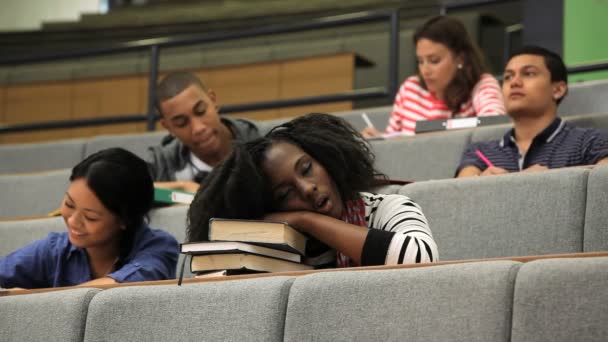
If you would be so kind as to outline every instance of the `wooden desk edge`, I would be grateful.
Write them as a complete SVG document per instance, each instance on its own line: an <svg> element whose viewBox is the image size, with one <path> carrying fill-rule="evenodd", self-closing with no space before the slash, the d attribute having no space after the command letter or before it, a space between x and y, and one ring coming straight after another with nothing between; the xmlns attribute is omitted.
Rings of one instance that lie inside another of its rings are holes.
<svg viewBox="0 0 608 342"><path fill-rule="evenodd" d="M470 263L498 261L515 261L524 263L539 260L548 259L573 258L608 257L608 251L606 252L593 252L579 253L553 254L529 256L518 256L494 258L441 261L433 263L410 264L400 265L388 265L346 268L321 269L317 270L286 272L268 273L202 278L184 278L182 284L188 284L209 282L228 281L268 277L285 276L300 276L317 273L332 272L355 271L386 270L418 268ZM6 290L0 291L0 296L22 295L40 293L68 290L79 288L97 288L102 290L121 287L132 286L177 285L177 279L169 280L136 282L113 284L89 286L76 286L51 288L16 290Z"/></svg>

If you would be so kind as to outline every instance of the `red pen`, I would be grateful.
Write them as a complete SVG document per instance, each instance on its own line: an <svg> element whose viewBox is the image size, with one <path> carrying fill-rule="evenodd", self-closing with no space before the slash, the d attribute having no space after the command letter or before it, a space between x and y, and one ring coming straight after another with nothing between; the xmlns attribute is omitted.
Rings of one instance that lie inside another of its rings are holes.
<svg viewBox="0 0 608 342"><path fill-rule="evenodd" d="M494 167L493 163L478 149L475 152L478 157L489 167Z"/></svg>

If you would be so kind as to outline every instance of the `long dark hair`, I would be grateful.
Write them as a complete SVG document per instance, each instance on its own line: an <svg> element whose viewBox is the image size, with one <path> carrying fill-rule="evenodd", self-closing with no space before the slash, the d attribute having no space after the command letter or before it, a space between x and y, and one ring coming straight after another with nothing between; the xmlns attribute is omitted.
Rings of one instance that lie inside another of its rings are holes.
<svg viewBox="0 0 608 342"><path fill-rule="evenodd" d="M107 209L116 216L125 227L120 240L120 259L126 257L131 251L135 234L142 226L153 203L154 192L153 183L146 163L134 154L121 148L109 148L90 155L74 167L70 177L70 181L82 178L86 180L88 186Z"/></svg>
<svg viewBox="0 0 608 342"><path fill-rule="evenodd" d="M455 75L446 88L444 92L444 101L453 114L459 112L462 104L468 101L475 86L479 81L483 73L487 72L487 68L482 54L478 46L472 40L462 22L455 18L444 16L437 16L428 20L420 27L416 31L413 37L414 45L416 45L420 39L424 38L444 45L451 51L454 57L463 56L462 69L458 69ZM422 85L426 90L426 85L418 69L418 75Z"/></svg>
<svg viewBox="0 0 608 342"><path fill-rule="evenodd" d="M386 177L374 169L374 156L368 144L355 129L342 119L328 114L313 113L295 119L272 129L266 136L247 143L235 146L230 156L216 168L211 173L203 182L188 211L187 241L207 241L209 218L216 217L239 219L259 219L273 210L269 176L263 172L262 165L266 157L266 153L272 145L278 142L286 142L296 145L320 163L334 181L344 202L357 197L359 192L368 190Z"/></svg>

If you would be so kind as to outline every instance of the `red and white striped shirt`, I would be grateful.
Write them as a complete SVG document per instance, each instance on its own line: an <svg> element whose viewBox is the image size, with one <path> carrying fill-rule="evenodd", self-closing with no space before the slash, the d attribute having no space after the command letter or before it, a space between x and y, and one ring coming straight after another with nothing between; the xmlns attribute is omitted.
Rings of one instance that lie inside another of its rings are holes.
<svg viewBox="0 0 608 342"><path fill-rule="evenodd" d="M421 86L418 76L412 76L406 79L400 88L395 98L393 110L385 133L394 133L399 132L414 135L417 120L427 120L446 119L454 117L464 117L485 116L505 114L505 110L504 103L500 87L496 79L491 74L482 74L481 78L472 90L471 97L468 101L462 104L460 111L453 116L447 105Z"/></svg>

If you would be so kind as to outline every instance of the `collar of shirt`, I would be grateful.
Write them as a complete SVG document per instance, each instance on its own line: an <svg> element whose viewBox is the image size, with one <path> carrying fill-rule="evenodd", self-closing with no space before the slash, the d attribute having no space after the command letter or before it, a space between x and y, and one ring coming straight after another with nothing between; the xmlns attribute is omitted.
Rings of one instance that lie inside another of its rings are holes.
<svg viewBox="0 0 608 342"><path fill-rule="evenodd" d="M135 244L143 237L145 224L137 229L134 234L133 239L133 245L129 254L124 258L120 258L117 264L121 264L127 262L132 259L136 251ZM71 243L67 237L68 251L65 259L69 259L76 255L81 257L85 257L88 262L88 257L86 254L86 250L82 248L76 246Z"/></svg>
<svg viewBox="0 0 608 342"><path fill-rule="evenodd" d="M554 121L533 139L531 146L535 144L538 140L546 143L550 143L555 137L563 128L565 124L565 121L562 121L560 117L556 117ZM516 146L516 141L514 128L511 128L503 137L500 141L499 144L501 148L507 145Z"/></svg>

